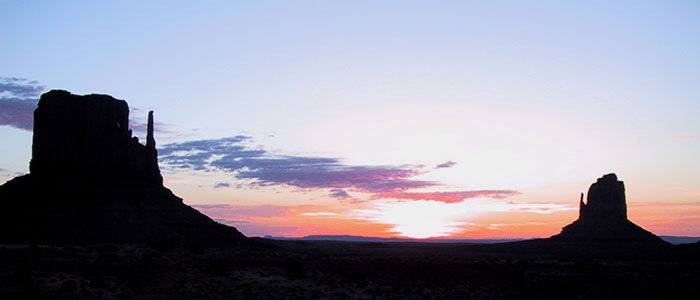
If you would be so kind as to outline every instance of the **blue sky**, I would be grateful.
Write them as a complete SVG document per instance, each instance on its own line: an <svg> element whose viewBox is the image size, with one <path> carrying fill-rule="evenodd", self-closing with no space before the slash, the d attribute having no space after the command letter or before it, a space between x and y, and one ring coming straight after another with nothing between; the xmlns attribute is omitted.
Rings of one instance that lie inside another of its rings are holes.
<svg viewBox="0 0 700 300"><path fill-rule="evenodd" d="M344 170L400 170L417 172L407 180L439 183L411 192L430 193L481 191L518 191L509 201L577 205L577 195L602 174L615 171L626 183L630 205L670 202L691 206L700 200L700 122L696 115L700 112L700 3L693 1L569 1L439 1L428 3L418 1L178 2L117 2L107 3L7 1L0 4L0 76L22 78L47 88L65 89L77 94L102 93L129 101L133 117L144 119L146 110L155 109L159 145L246 136L245 149L265 151L264 159L322 158L338 162ZM239 170L213 168L208 172L164 166L165 181L190 204L302 206L344 212L362 210L387 211L387 204L356 185L313 186L302 191L294 179L252 189ZM31 140L30 131L0 125L0 175L5 179L27 170ZM684 215L682 224L663 225L675 212L662 217L639 213L640 223L662 233L687 233L688 223L699 229L700 214ZM575 212L565 210L545 218L548 223L530 235L543 235L570 219ZM340 192L335 188L361 199L352 204L327 195ZM514 230L492 234L520 236L524 233ZM249 221L264 233L264 220ZM470 230L457 226L447 231L468 234ZM449 161L456 162L450 168L433 168ZM451 224L473 222L450 220Z"/></svg>

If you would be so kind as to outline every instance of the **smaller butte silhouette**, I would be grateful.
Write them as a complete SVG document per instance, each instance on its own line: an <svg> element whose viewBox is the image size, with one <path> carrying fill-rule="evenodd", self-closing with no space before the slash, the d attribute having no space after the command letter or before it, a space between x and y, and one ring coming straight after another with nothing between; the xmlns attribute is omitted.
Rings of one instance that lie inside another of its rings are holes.
<svg viewBox="0 0 700 300"><path fill-rule="evenodd" d="M232 245L247 239L233 227L217 223L184 203L168 189L164 187L158 165L154 130L153 111L149 112L146 145L141 144L129 128L129 108L126 102L107 95L74 95L64 90L52 90L42 95L34 114L33 140L30 173L10 180L0 187L0 244L83 244L106 243L160 243L164 241L175 244Z"/></svg>
<svg viewBox="0 0 700 300"><path fill-rule="evenodd" d="M603 176L589 187L586 204L583 200L584 194L581 194L579 214L579 219L564 227L561 233L552 237L551 240L578 243L590 243L594 242L613 243L660 244L668 244L659 237L635 224L627 219L627 209L624 182L618 180L616 174L612 173Z"/></svg>

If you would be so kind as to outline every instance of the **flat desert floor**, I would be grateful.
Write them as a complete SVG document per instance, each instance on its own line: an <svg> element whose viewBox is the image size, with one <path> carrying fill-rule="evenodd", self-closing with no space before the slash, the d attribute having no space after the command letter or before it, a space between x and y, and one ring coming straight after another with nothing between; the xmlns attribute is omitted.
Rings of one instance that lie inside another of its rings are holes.
<svg viewBox="0 0 700 300"><path fill-rule="evenodd" d="M538 254L532 251L517 251L507 245L490 246L463 244L325 242L321 241L279 241L255 239L245 246L222 248L197 246L177 247L168 244L150 245L122 245L56 246L0 245L0 299L323 299L648 299L696 298L700 279L700 255L696 255L696 248L681 250L677 247L659 252L627 254L623 251L610 255L591 255L569 252Z"/></svg>

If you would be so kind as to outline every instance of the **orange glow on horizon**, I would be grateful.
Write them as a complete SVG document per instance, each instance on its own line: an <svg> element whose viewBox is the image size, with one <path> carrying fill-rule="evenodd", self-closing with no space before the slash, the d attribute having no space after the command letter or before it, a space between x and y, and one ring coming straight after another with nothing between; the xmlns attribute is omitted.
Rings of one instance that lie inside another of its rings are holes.
<svg viewBox="0 0 700 300"><path fill-rule="evenodd" d="M572 205L561 205L538 203L520 203L498 199L472 199L457 203L447 203L436 201L396 201L384 200L352 205L314 205L281 207L277 206L247 206L216 209L199 208L202 212L219 221L235 227L248 236L260 236L269 235L283 237L301 237L311 235L347 235L373 237L432 238L545 238L559 233L563 227L578 219L578 210ZM691 236L698 235L697 228L691 226L700 222L700 208L689 204L675 205L633 203L629 208L629 219L639 225L659 235L682 235ZM255 211L250 215L244 215L250 211Z"/></svg>

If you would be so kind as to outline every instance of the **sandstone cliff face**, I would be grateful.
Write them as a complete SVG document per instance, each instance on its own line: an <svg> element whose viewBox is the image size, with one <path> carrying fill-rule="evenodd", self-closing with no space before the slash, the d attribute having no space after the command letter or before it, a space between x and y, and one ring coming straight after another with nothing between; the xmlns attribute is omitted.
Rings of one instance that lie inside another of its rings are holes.
<svg viewBox="0 0 700 300"><path fill-rule="evenodd" d="M555 240L564 240L572 242L626 242L660 244L667 244L662 239L628 220L624 183L618 180L616 174L606 174L590 186L586 203L583 202L583 194L581 194L579 219L563 228L561 233L551 238Z"/></svg>
<svg viewBox="0 0 700 300"><path fill-rule="evenodd" d="M14 178L0 187L0 243L79 244L104 243L154 243L165 240L178 244L206 244L229 245L242 242L246 238L234 228L217 223L187 205L163 185L157 162L157 153L154 135L153 112L149 113L146 145L140 144L129 129L128 120L129 109L126 102L106 95L77 96L65 91L54 90L43 95L36 110L30 174Z"/></svg>

